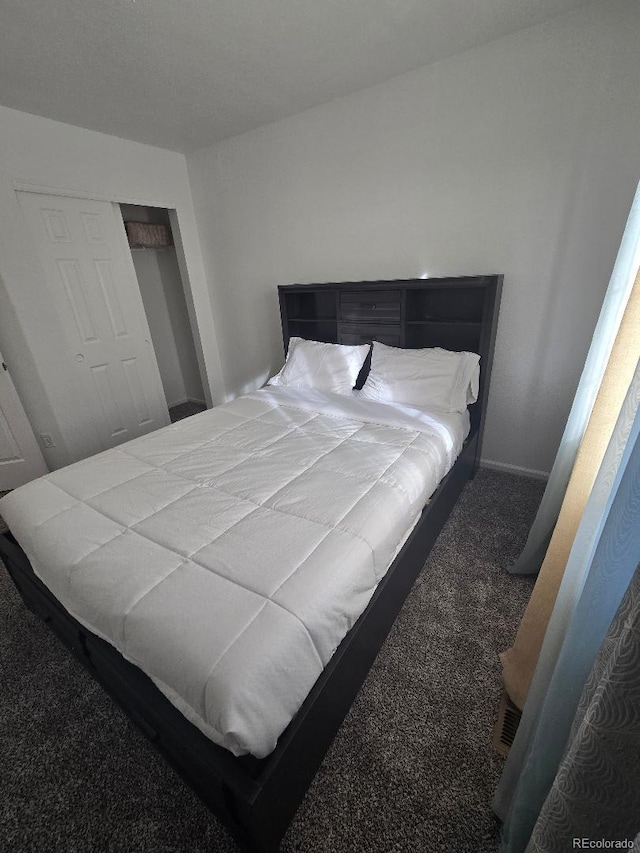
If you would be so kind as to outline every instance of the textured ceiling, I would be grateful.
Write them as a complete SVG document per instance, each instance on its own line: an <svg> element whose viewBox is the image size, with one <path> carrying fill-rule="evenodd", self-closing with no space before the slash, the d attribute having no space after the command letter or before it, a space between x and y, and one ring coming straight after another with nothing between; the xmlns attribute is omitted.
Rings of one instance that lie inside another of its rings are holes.
<svg viewBox="0 0 640 853"><path fill-rule="evenodd" d="M0 7L0 104L99 131L180 151L192 150L328 101L539 22L586 3L582 0L2 0Z"/></svg>

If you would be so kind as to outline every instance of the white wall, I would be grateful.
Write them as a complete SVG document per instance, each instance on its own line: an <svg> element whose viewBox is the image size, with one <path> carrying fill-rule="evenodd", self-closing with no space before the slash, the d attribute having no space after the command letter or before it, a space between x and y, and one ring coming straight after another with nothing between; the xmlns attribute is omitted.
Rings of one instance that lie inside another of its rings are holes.
<svg viewBox="0 0 640 853"><path fill-rule="evenodd" d="M186 304L174 248L155 250L151 249L133 250L132 255L167 403L169 407L190 400L204 403L203 392Z"/></svg>
<svg viewBox="0 0 640 853"><path fill-rule="evenodd" d="M505 281L483 457L507 465L549 471L582 367L640 172L640 63L638 59L640 4L632 0L606 0L383 84L194 153L187 160L206 267L216 310L218 341L227 391L233 394L255 387L282 363L276 284L283 283L503 272Z"/></svg>
<svg viewBox="0 0 640 853"><path fill-rule="evenodd" d="M158 250L133 250L132 256L158 366L166 401L169 407L185 400L187 395L178 354L159 265L163 261Z"/></svg>
<svg viewBox="0 0 640 853"><path fill-rule="evenodd" d="M185 399L194 402L204 402L204 396L187 308L180 279L180 274L174 250L169 250L158 257L158 264L179 363L185 390Z"/></svg>
<svg viewBox="0 0 640 853"><path fill-rule="evenodd" d="M214 329L210 296L205 277L184 156L0 107L0 335L0 346L35 432L51 432L57 447L44 453L52 469L96 450L96 442L91 426L84 421L82 402L72 384L67 382L65 343L48 295L43 273L33 252L15 195L16 183L91 197L176 209L179 242L184 250L185 270L191 288L192 306L197 311L202 350L200 354L209 386L205 391L216 403L225 397Z"/></svg>

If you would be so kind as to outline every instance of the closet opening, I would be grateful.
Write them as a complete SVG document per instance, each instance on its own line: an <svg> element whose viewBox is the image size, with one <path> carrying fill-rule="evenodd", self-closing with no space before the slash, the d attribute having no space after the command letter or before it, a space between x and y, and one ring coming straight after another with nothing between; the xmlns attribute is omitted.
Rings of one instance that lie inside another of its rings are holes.
<svg viewBox="0 0 640 853"><path fill-rule="evenodd" d="M183 281L171 225L171 212L164 208L127 204L120 204L134 267L140 290L171 421L173 422L202 411L206 408L205 396Z"/></svg>

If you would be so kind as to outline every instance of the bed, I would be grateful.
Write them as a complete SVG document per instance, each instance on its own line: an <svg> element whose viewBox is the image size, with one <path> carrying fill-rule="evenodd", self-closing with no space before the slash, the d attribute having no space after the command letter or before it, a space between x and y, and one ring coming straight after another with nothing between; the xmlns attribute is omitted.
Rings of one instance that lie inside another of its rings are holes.
<svg viewBox="0 0 640 853"><path fill-rule="evenodd" d="M27 606L43 617L247 849L275 850L468 476L477 468L496 328L501 282L499 275L451 279L282 286L279 291L285 351L294 352L294 342L359 354L359 367L340 393L275 380L266 388L42 478L11 494L0 507L12 532L0 541L0 552ZM426 346L479 353L481 370L472 405L450 412L381 398L370 391L386 356L408 356Z"/></svg>

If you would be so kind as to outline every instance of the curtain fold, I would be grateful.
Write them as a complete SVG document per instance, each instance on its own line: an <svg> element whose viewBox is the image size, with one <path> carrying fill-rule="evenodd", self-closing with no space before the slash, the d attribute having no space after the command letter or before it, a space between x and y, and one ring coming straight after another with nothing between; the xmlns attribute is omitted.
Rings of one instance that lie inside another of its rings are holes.
<svg viewBox="0 0 640 853"><path fill-rule="evenodd" d="M573 849L573 838L606 839L612 841L632 841L640 830L640 563L597 656L594 666L585 686L570 733L568 746L555 779L534 828L526 853L561 853Z"/></svg>
<svg viewBox="0 0 640 853"><path fill-rule="evenodd" d="M494 799L493 808L504 821L502 853L523 853L551 787L565 749L580 697L597 653L630 582L640 557L640 363L638 363L578 528L546 633L519 727Z"/></svg>
<svg viewBox="0 0 640 853"><path fill-rule="evenodd" d="M640 261L640 184L637 189L625 230L580 380L567 422L542 500L522 553L514 565L508 568L509 572L517 574L534 574L539 571L557 521L582 438L588 423L633 283L634 276Z"/></svg>

